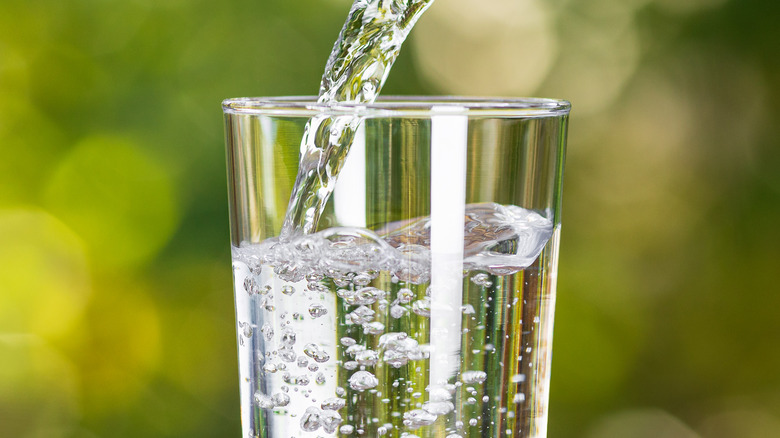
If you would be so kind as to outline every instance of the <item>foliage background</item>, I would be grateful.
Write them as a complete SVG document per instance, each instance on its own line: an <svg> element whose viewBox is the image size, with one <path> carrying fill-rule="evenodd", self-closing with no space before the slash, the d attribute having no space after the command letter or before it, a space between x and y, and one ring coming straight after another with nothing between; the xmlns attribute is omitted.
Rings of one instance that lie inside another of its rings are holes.
<svg viewBox="0 0 780 438"><path fill-rule="evenodd" d="M763 438L780 436L780 296L776 278L780 259L780 56L780 3L762 0L492 0L489 7L477 0L439 0L414 32L387 85L386 94L543 95L573 101L567 169L550 422L550 438ZM3 0L0 4L0 437L239 437L236 361L220 100L229 96L314 94L326 58L350 5L347 0L123 0Z"/></svg>

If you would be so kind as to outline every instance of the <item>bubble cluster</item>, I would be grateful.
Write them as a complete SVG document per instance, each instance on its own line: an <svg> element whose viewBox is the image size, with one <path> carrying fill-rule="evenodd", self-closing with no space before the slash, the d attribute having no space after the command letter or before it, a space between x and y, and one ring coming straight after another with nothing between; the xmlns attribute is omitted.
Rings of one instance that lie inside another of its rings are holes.
<svg viewBox="0 0 780 438"><path fill-rule="evenodd" d="M426 375L435 364L414 362L427 361L437 343L431 324L432 309L455 312L456 320L463 321L462 334L485 331L484 317L507 303L471 296L468 303L432 303L443 294L431 286L430 220L426 219L390 225L380 233L354 228L333 228L283 241L272 239L256 245L234 248L234 258L248 265L237 274L237 290L244 289L254 310L250 322L238 322L240 340L256 337L250 344L264 353L256 355L257 369L266 383L255 387L273 388L273 395L258 390L250 397L255 409L273 410L274 415L287 415L298 423L302 432L364 436L389 436L416 437L411 431L434 424L442 416L454 415L456 400L473 413L496 401L492 392L478 386L487 381L487 372L476 370L463 371L453 380L431 384L423 390L414 379L391 377L399 375L395 369L409 366L400 376ZM480 204L467 207L464 258L463 286L482 294L493 293L485 289L504 283L492 276L515 272L532 263L552 232L551 222L538 214L518 207ZM353 422L352 407L374 402L393 409L402 424L381 424L378 417L345 425L341 415ZM447 438L459 438L464 421L473 426L483 419L466 417L455 419L455 428L447 426ZM331 330L331 324L339 324L339 339L323 338L316 330ZM490 343L467 350L473 355L488 354L495 349ZM525 374L516 374L508 379L516 385L525 381ZM337 388L339 372L347 375L346 385ZM517 392L511 402L524 403L525 395ZM350 404L350 414L338 412Z"/></svg>
<svg viewBox="0 0 780 438"><path fill-rule="evenodd" d="M423 359L428 357L429 353L422 348L415 339L411 338L404 332L388 333L381 336L378 343L379 350L383 352L382 356L382 360L394 368L399 368L410 361Z"/></svg>
<svg viewBox="0 0 780 438"><path fill-rule="evenodd" d="M273 266L275 274L286 282L299 282L309 275L319 278L327 276L340 281L349 280L358 287L366 286L382 271L388 271L398 280L420 285L430 280L430 217L410 223L401 222L388 226L382 236L366 229L338 227L326 229L313 234L297 236L285 242L272 238L252 247L252 251L244 251L239 247L234 253L234 258L247 264L251 270L257 270L262 265ZM515 206L491 203L467 204L464 226L467 231L464 238L464 270L483 270L495 275L505 275L516 272L530 265L539 255L552 234L552 221L536 212ZM255 280L246 280L244 287L250 295L260 292ZM354 295L355 301L377 299L378 290L370 290L363 296ZM286 295L295 294L295 287L288 285L281 290ZM478 274L472 281L487 282Z"/></svg>

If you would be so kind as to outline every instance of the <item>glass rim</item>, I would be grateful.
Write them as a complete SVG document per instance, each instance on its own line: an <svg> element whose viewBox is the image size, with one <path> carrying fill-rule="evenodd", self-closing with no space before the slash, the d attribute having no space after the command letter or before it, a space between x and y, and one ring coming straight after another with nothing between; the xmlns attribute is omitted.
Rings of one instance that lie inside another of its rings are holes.
<svg viewBox="0 0 780 438"><path fill-rule="evenodd" d="M569 115L571 104L565 100L542 98L472 97L452 96L380 96L375 103L319 103L316 96L280 96L278 97L258 97L225 99L222 103L223 112L227 114L266 115L312 117L320 115L333 116L388 117L428 117L440 115L453 115L505 117L552 117Z"/></svg>

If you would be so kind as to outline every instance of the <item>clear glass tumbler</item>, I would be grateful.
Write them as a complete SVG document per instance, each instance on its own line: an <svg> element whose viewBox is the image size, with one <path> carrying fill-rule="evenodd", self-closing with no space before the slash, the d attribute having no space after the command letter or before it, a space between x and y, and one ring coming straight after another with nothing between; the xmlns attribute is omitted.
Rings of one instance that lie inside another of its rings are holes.
<svg viewBox="0 0 780 438"><path fill-rule="evenodd" d="M247 437L291 438L328 436L399 437L546 437L546 428L561 205L561 192L569 103L560 100L403 97L390 97L373 104L318 105L315 98L251 98L224 101L243 434ZM360 121L335 186L313 233L279 238L298 168L303 133L309 119L355 117Z"/></svg>

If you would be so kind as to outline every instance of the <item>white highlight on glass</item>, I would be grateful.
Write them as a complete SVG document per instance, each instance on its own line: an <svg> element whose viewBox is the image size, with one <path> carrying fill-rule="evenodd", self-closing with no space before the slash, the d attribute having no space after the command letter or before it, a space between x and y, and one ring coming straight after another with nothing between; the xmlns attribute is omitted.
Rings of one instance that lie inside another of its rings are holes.
<svg viewBox="0 0 780 438"><path fill-rule="evenodd" d="M333 196L335 214L340 226L360 227L365 228L366 224L366 150L365 123L360 123L355 135L354 140L338 178Z"/></svg>
<svg viewBox="0 0 780 438"><path fill-rule="evenodd" d="M276 138L276 126L274 122L270 117L257 117L261 128L262 141L260 143L262 149L261 156L262 175L266 175L271 176L275 175L274 166L276 161L271 158L275 156ZM264 200L264 207L268 213L269 217L278 217L278 213L276 202L276 195L274 191L275 185L272 181L264 181L261 186L263 191L262 196ZM254 202L253 198L250 197L249 201ZM252 211L258 211L253 208Z"/></svg>
<svg viewBox="0 0 780 438"><path fill-rule="evenodd" d="M457 374L460 360L461 315L459 310L462 302L462 282L464 239L464 225L466 194L466 156L468 128L468 119L461 107L434 107L433 111L436 115L432 117L431 148L431 251L432 258L431 275L431 363L430 382L434 385L446 384L449 378Z"/></svg>

